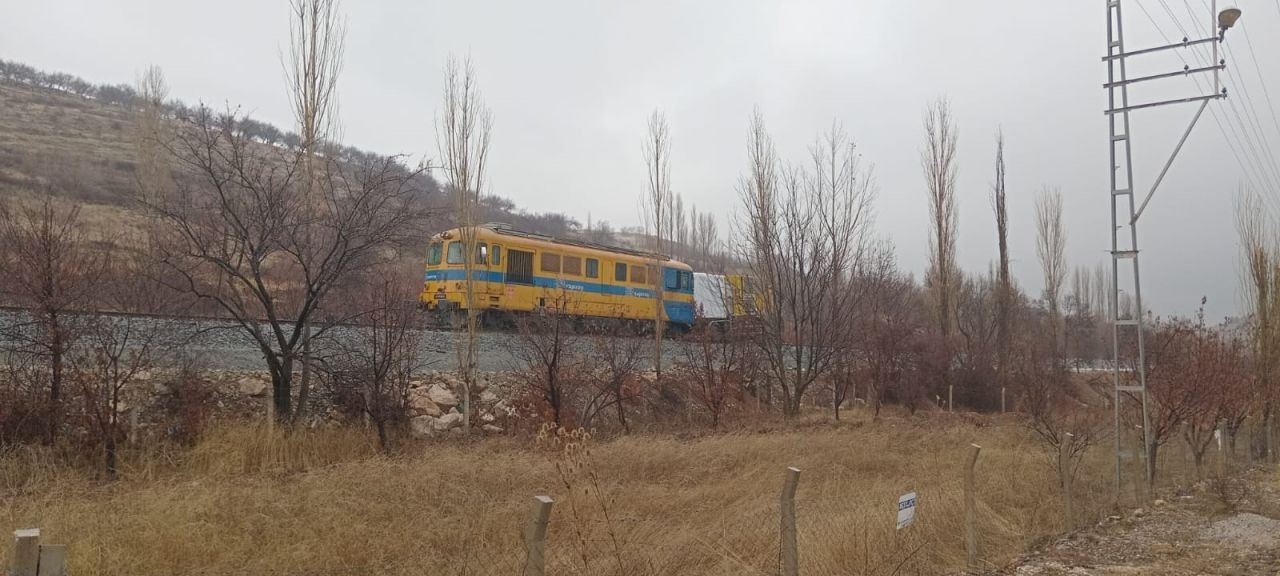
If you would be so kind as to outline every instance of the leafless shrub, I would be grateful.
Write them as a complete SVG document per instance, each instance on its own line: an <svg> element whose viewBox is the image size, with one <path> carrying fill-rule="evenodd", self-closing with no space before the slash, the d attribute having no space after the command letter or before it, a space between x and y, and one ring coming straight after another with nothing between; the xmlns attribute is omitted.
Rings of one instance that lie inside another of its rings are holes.
<svg viewBox="0 0 1280 576"><path fill-rule="evenodd" d="M619 336L613 326L607 323L595 326L591 329L589 359L594 369L590 371L591 395L583 407L583 427L593 428L597 423L598 415L611 408L616 412L618 424L626 434L631 430L627 416L628 408L645 400L645 389L647 384L640 375L647 361L647 343L640 339Z"/></svg>
<svg viewBox="0 0 1280 576"><path fill-rule="evenodd" d="M420 352L422 318L417 309L411 284L387 269L362 278L356 298L362 311L352 317L354 324L342 338L331 338L327 343L326 373L344 406L353 407L373 424L377 432L380 447L385 451L391 448L392 434L408 425L410 413L410 387L413 376L423 368Z"/></svg>
<svg viewBox="0 0 1280 576"><path fill-rule="evenodd" d="M566 291L562 290L546 300L546 306L516 320L518 329L513 354L526 391L538 405L539 411L549 416L548 420L559 427L573 428L575 423L573 410L582 386L581 343L573 328L573 311L567 308L573 303Z"/></svg>
<svg viewBox="0 0 1280 576"><path fill-rule="evenodd" d="M740 405L744 391L751 388L760 374L759 348L740 334L705 324L695 328L680 345L682 357L676 367L676 373L690 393L691 399L710 419L710 426L714 429L719 427L725 413Z"/></svg>

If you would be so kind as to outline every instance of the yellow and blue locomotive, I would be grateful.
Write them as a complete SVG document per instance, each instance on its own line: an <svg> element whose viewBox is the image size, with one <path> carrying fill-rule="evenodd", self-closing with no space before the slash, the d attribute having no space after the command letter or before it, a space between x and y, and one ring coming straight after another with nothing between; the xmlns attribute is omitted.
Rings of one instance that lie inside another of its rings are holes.
<svg viewBox="0 0 1280 576"><path fill-rule="evenodd" d="M655 316L656 293L660 291L666 320L670 328L685 331L694 324L694 276L690 266L660 255L518 231L500 223L473 227L472 253L468 255L461 228L435 234L429 245L421 303L430 311L462 311L468 309L467 282L471 281L472 303L488 317L499 318L554 308L560 312L579 317L652 322ZM471 258L472 277L467 280L466 259Z"/></svg>

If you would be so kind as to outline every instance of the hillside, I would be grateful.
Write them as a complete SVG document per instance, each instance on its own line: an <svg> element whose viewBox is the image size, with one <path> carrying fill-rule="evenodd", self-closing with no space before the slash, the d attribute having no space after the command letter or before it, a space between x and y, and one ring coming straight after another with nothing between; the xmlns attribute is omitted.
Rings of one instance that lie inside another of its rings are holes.
<svg viewBox="0 0 1280 576"><path fill-rule="evenodd" d="M0 197L30 200L46 194L84 204L83 216L91 223L111 226L129 222L138 217L129 200L135 186L137 151L134 143L135 115L124 98L114 96L128 87L104 86L96 90L111 90L112 98L95 97L93 87L72 90L61 86L75 82L55 83L43 79L67 75L44 74L25 67L26 75L0 74ZM492 196L483 200L481 219L485 221L503 221L525 230L557 236L581 237L589 234L575 218L559 213L530 213L504 197ZM451 196L428 177L432 204L439 208L440 221L430 227L439 229L451 226ZM297 137L272 126L251 120L255 139L287 145ZM608 242L613 239L607 231L603 234L598 230L590 232L591 240ZM343 152L352 156L371 153L346 147ZM185 108L181 102L171 102L170 107Z"/></svg>

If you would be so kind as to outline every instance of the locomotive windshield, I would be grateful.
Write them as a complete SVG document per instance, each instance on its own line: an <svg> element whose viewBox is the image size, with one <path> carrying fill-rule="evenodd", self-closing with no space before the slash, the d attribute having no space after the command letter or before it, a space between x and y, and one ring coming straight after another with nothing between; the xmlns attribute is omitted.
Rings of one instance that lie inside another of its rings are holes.
<svg viewBox="0 0 1280 576"><path fill-rule="evenodd" d="M435 266L441 264L442 254L442 244L438 242L430 244L428 252L427 263L430 266Z"/></svg>

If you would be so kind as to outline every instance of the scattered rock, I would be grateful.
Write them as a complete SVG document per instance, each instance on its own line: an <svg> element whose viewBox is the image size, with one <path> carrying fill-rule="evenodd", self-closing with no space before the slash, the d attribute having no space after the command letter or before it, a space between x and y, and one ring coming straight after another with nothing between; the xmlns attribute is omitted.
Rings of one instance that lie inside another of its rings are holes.
<svg viewBox="0 0 1280 576"><path fill-rule="evenodd" d="M496 404L500 400L498 396L490 390L483 390L479 395L479 400L482 404L489 405Z"/></svg>
<svg viewBox="0 0 1280 576"><path fill-rule="evenodd" d="M1146 511L1142 508L1137 508L1130 513L1131 517L1136 518L1141 518L1146 515Z"/></svg>
<svg viewBox="0 0 1280 576"><path fill-rule="evenodd" d="M1166 505L1166 501L1162 499L1156 499L1153 503L1154 507L1161 507Z"/></svg>
<svg viewBox="0 0 1280 576"><path fill-rule="evenodd" d="M459 404L458 397L448 389L438 384L434 384L428 389L427 394L430 401L441 407L447 408L451 408Z"/></svg>
<svg viewBox="0 0 1280 576"><path fill-rule="evenodd" d="M496 420L495 416L491 413L486 413L481 416L481 421L485 423L492 423Z"/></svg>
<svg viewBox="0 0 1280 576"><path fill-rule="evenodd" d="M1206 529L1206 536L1227 543L1243 547L1262 548L1268 548L1275 545L1280 534L1280 521L1251 513L1241 513L1214 523Z"/></svg>
<svg viewBox="0 0 1280 576"><path fill-rule="evenodd" d="M238 380L237 384L237 388L240 394L252 397L261 397L266 395L268 388L268 383L260 378L252 377L245 377Z"/></svg>
<svg viewBox="0 0 1280 576"><path fill-rule="evenodd" d="M412 435L416 437L429 437L433 436L435 432L436 418L429 416L418 416L410 420L410 426Z"/></svg>
<svg viewBox="0 0 1280 576"><path fill-rule="evenodd" d="M415 392L410 398L410 407L413 412L417 414L438 417L444 414L443 410L424 393Z"/></svg>
<svg viewBox="0 0 1280 576"><path fill-rule="evenodd" d="M482 431L492 434L499 434L503 432L502 428L492 424L486 424L481 427Z"/></svg>
<svg viewBox="0 0 1280 576"><path fill-rule="evenodd" d="M443 431L453 429L461 426L463 422L463 415L459 412L455 411L451 411L433 420L436 431Z"/></svg>

